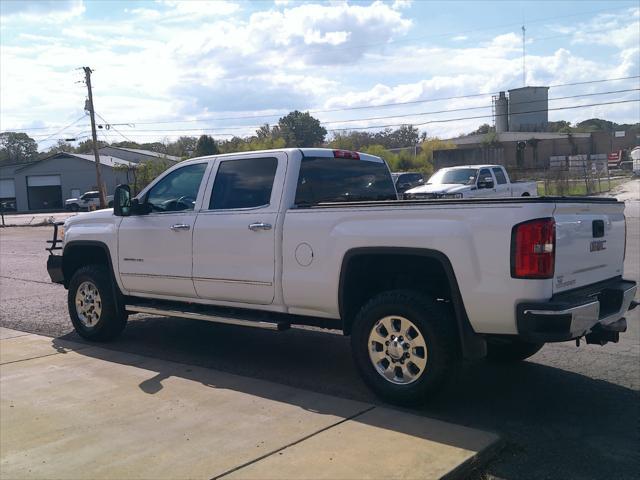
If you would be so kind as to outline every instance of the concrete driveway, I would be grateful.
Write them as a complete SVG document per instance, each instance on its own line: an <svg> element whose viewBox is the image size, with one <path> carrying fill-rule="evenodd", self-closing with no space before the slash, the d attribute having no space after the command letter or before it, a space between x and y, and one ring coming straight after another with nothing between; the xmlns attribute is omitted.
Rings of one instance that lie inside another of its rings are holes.
<svg viewBox="0 0 640 480"><path fill-rule="evenodd" d="M64 479L195 478L314 479L327 478L432 479L461 477L493 453L498 443L497 435L362 402L312 392L279 384L192 366L2 328L0 332L0 477L5 478Z"/></svg>

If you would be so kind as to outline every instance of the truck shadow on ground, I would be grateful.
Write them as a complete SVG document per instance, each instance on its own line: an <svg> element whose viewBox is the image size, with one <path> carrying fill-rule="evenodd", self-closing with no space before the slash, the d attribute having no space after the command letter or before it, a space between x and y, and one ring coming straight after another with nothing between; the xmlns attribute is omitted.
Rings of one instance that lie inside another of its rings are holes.
<svg viewBox="0 0 640 480"><path fill-rule="evenodd" d="M406 410L414 414L499 433L507 443L506 455L515 457L506 462L495 461L489 468L490 473L500 477L523 478L634 478L637 464L638 391L561 369L535 363L535 359L518 365L502 366L481 361L464 365L441 394L422 407ZM101 357L108 361L140 363L139 355L176 362L181 364L145 363L141 368L165 365L152 377L142 382L138 387L147 394L154 395L163 389L162 381L171 376L179 376L216 388L224 388L295 405L318 413L342 415L329 406L331 402L319 402L312 396L283 394L262 382L239 381L227 376L216 375L208 369L264 380L377 405L384 405L368 390L359 377L352 362L348 339L340 333L298 329L277 332L184 320L135 316L119 341L99 346L136 355L113 356L100 349L80 349L79 354ZM464 445L444 431L424 432L406 425L395 425L391 423L376 426L472 450L476 445ZM75 334L67 334L59 340L80 340Z"/></svg>

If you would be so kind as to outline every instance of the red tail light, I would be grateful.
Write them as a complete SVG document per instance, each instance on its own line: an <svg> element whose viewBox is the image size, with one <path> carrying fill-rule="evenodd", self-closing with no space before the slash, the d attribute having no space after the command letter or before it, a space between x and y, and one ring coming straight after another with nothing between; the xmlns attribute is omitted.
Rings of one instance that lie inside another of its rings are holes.
<svg viewBox="0 0 640 480"><path fill-rule="evenodd" d="M357 152L345 150L333 150L334 158L339 158L356 159L360 159L359 153Z"/></svg>
<svg viewBox="0 0 640 480"><path fill-rule="evenodd" d="M555 231L555 222L553 218L544 218L525 222L517 225L512 229L511 254L511 277L516 278L545 279L552 278L554 274L556 236Z"/></svg>

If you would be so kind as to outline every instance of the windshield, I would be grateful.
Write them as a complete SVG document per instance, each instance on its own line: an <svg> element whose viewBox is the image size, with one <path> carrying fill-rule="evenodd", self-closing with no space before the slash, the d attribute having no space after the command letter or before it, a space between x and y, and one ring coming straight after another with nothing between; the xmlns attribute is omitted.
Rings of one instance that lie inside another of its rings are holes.
<svg viewBox="0 0 640 480"><path fill-rule="evenodd" d="M458 184L473 185L476 180L478 170L470 168L468 169L453 169L449 170L443 169L438 171L430 177L428 184Z"/></svg>

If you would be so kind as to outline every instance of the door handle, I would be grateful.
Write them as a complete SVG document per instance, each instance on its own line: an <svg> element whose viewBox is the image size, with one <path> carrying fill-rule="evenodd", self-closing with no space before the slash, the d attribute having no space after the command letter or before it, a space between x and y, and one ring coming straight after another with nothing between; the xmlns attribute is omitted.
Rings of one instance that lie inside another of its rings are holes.
<svg viewBox="0 0 640 480"><path fill-rule="evenodd" d="M175 224L170 227L171 231L190 230L190 225L186 224Z"/></svg>
<svg viewBox="0 0 640 480"><path fill-rule="evenodd" d="M258 223L253 223L248 225L248 229L252 231L265 230L271 230L272 226L271 224L260 222L256 222Z"/></svg>

